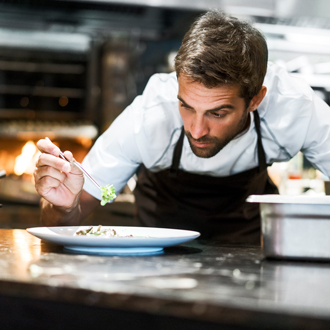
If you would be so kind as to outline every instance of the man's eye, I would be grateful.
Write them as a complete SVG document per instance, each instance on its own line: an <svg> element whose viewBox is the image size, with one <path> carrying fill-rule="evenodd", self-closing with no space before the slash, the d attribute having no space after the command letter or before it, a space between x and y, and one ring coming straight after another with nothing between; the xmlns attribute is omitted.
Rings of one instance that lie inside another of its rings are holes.
<svg viewBox="0 0 330 330"><path fill-rule="evenodd" d="M215 112L211 112L211 113L214 117L219 118L223 117L225 115Z"/></svg>
<svg viewBox="0 0 330 330"><path fill-rule="evenodd" d="M191 108L182 103L181 102L181 107L187 109L187 110L191 110Z"/></svg>

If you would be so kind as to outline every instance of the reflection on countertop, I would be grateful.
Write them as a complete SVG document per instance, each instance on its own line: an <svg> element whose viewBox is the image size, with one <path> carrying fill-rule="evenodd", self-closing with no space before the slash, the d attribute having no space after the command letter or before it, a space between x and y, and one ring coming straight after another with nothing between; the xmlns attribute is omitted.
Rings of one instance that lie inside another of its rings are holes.
<svg viewBox="0 0 330 330"><path fill-rule="evenodd" d="M163 254L146 256L107 256L74 254L68 253L60 246L42 241L21 230L2 230L0 232L0 296L23 297L32 301L41 300L45 303L52 301L62 304L75 304L82 308L87 306L109 310L123 310L129 313L147 313L148 315L174 317L207 324L226 325L243 329L247 328L288 329L328 329L330 325L330 263L265 260L259 247L247 246L222 245L218 242L196 240L185 244L165 249Z"/></svg>

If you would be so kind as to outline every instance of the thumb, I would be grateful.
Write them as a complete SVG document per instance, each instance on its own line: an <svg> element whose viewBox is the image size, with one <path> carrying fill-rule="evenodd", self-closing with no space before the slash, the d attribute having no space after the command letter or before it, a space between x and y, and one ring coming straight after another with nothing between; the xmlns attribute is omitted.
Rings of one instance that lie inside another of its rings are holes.
<svg viewBox="0 0 330 330"><path fill-rule="evenodd" d="M64 152L63 153L63 154L65 157L70 163L75 161L75 160L72 153L70 151L66 151ZM77 174L81 174L81 173L80 169L75 166L72 166L74 164L69 164L72 165L69 167L71 167L69 172Z"/></svg>

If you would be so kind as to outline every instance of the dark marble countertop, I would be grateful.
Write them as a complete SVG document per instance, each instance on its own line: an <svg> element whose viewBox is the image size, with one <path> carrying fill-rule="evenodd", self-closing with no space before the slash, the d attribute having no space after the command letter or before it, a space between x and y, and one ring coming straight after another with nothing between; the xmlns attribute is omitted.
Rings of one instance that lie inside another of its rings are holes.
<svg viewBox="0 0 330 330"><path fill-rule="evenodd" d="M0 229L0 295L74 304L145 313L227 325L233 327L245 327L265 329L330 329L330 263L314 262L265 260L259 247L221 245L216 242L205 242L196 240L176 247L166 248L162 254L145 256L105 256L74 254L65 251L61 246L45 242L31 235L24 230Z"/></svg>

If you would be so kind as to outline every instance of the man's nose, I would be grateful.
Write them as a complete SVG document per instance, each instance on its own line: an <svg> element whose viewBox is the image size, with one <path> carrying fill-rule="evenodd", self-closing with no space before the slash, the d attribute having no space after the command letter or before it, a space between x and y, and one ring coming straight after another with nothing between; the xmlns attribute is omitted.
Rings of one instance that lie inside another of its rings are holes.
<svg viewBox="0 0 330 330"><path fill-rule="evenodd" d="M205 119L204 116L200 116L196 115L193 120L191 124L190 132L193 138L197 140L198 139L208 134L209 132L209 130Z"/></svg>

